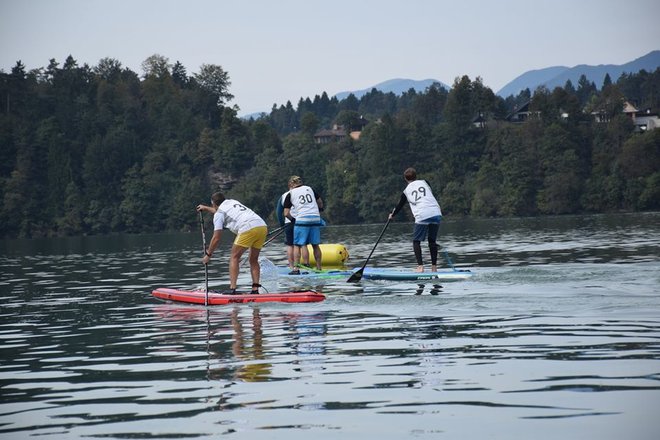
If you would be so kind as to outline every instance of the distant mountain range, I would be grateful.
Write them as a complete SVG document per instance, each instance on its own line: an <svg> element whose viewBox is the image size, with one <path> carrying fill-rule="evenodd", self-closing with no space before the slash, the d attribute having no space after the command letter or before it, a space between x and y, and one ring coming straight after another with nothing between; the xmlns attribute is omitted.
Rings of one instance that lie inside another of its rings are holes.
<svg viewBox="0 0 660 440"><path fill-rule="evenodd" d="M594 82L597 88L601 89L606 73L615 83L622 73L636 73L643 69L651 72L660 67L660 50L655 50L633 61L620 65L611 64L594 66L588 65L578 65L574 67L556 66L526 72L514 79L497 92L497 95L505 98L511 95L518 95L522 90L529 88L532 93L540 86L544 86L551 90L557 87L563 87L569 79L577 89L579 77L584 74L590 82ZM412 88L419 92L423 92L433 83L439 83L449 91L451 87L436 79L415 80L409 79L392 79L361 90L340 92L334 96L339 100L345 99L351 92L359 99L374 88L384 93L394 92L398 96Z"/></svg>
<svg viewBox="0 0 660 440"><path fill-rule="evenodd" d="M622 73L636 73L643 69L649 72L655 71L660 65L660 50L655 50L630 62L620 65L613 64L592 66L583 64L572 67L556 66L525 72L507 84L498 91L497 95L505 98L511 95L517 96L522 90L529 88L532 93L540 86L544 86L551 90L557 87L563 87L569 79L577 89L579 79L583 74L600 89L602 87L605 75L609 73L611 80L615 83ZM370 87L358 90L341 92L334 95L340 101L353 94L359 99L374 88L384 93L392 92L399 96L412 88L418 92L424 92L431 84L438 83L449 91L451 87L441 81L434 79L417 80L397 78L385 81ZM247 119L251 117L257 118L265 113L254 113L243 117Z"/></svg>
<svg viewBox="0 0 660 440"><path fill-rule="evenodd" d="M577 89L579 77L584 74L589 81L594 83L599 90L602 86L605 77L608 73L612 81L616 82L622 73L636 73L643 69L650 72L655 71L660 65L660 50L656 50L630 62L620 65L613 64L593 66L589 65L578 65L572 68L561 66L549 67L544 69L528 71L510 82L497 92L497 95L505 98L511 95L516 95L528 87L532 93L540 86L544 86L551 90L557 87L563 87L569 79Z"/></svg>
<svg viewBox="0 0 660 440"><path fill-rule="evenodd" d="M386 93L392 92L396 95L401 95L412 88L417 92L423 92L430 86L436 82L449 91L452 88L438 80L433 79L417 80L397 78L385 81L365 89L351 91L347 91L338 93L334 96L340 101L346 98L352 93L355 97L359 99L366 94L370 92L374 88L381 92Z"/></svg>

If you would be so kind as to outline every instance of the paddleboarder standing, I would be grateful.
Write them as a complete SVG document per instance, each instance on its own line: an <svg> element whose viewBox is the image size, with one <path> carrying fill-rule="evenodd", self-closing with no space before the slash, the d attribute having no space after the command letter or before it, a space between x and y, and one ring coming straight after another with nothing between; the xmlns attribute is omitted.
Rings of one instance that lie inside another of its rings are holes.
<svg viewBox="0 0 660 440"><path fill-rule="evenodd" d="M213 218L214 230L213 236L202 260L203 264L208 264L215 250L218 246L224 229L228 229L236 235L231 251L229 268L230 282L230 294L236 294L236 290L240 259L246 250L250 249L249 257L250 269L252 280L252 294L259 293L260 281L260 267L258 259L267 235L267 225L261 217L238 201L233 199L226 199L222 193L216 192L211 197L211 206L201 204L196 207L198 212L205 211L214 214Z"/></svg>
<svg viewBox="0 0 660 440"><path fill-rule="evenodd" d="M416 272L424 272L424 268L421 249L421 242L428 238L428 243L431 261L431 272L437 272L437 264L438 246L436 242L440 223L442 216L441 209L438 202L434 196L428 183L424 180L418 180L415 168L407 168L404 172L404 178L407 184L396 207L389 215L390 220L402 209L406 202L409 204L415 220L413 235L413 248L417 264Z"/></svg>
<svg viewBox="0 0 660 440"><path fill-rule="evenodd" d="M284 202L292 187L291 183L289 182L287 191L281 195L277 202L276 213L280 226L285 227L285 243L287 251L288 268L292 270L296 269L296 264L300 263L300 260L294 262L294 246L293 242L294 238L294 232L295 218L291 220L284 216ZM307 246L303 246L301 249L302 260L309 262L309 256ZM295 217L295 213L291 215Z"/></svg>
<svg viewBox="0 0 660 440"><path fill-rule="evenodd" d="M321 239L320 230L322 223L320 212L323 208L323 200L311 187L304 185L301 177L293 175L289 179L289 187L291 188L283 203L283 209L284 216L293 221L295 218L293 243L294 247L294 262L299 262L301 257L302 247L306 247L309 243L312 245L316 266L318 270L322 270L322 252L320 247ZM293 275L300 274L300 270L296 267L289 273ZM303 264L309 267L309 254L306 261L303 254Z"/></svg>

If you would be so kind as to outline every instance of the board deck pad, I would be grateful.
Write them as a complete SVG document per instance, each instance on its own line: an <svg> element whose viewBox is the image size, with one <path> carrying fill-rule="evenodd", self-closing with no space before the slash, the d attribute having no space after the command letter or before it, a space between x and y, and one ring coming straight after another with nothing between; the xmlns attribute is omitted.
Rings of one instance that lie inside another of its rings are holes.
<svg viewBox="0 0 660 440"><path fill-rule="evenodd" d="M257 303L272 302L295 303L320 302L326 299L324 295L313 290L292 290L283 292L252 294L248 292L233 294L211 291L208 292L208 305L220 305L244 303ZM163 287L159 287L152 291L152 295L157 298L170 301L192 304L205 304L206 298L206 293L202 290L197 290L189 291Z"/></svg>

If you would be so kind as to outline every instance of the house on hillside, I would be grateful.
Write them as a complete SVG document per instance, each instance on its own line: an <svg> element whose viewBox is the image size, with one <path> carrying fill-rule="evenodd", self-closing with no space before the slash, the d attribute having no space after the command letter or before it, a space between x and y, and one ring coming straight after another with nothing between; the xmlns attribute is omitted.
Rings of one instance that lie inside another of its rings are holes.
<svg viewBox="0 0 660 440"><path fill-rule="evenodd" d="M641 111L634 105L626 100L623 106L622 112L631 119L636 131L646 131L660 128L660 119L657 113L652 113L650 109L648 109ZM605 112L597 110L591 113L597 123L605 123L610 121L606 116Z"/></svg>
<svg viewBox="0 0 660 440"><path fill-rule="evenodd" d="M484 113L480 113L472 120L472 124L474 127L484 129L486 126L486 119L483 114Z"/></svg>
<svg viewBox="0 0 660 440"><path fill-rule="evenodd" d="M521 123L527 121L530 117L535 116L537 117L541 114L538 112L531 112L529 109L531 100L527 102L518 108L514 109L512 113L507 116L507 121L515 123Z"/></svg>
<svg viewBox="0 0 660 440"><path fill-rule="evenodd" d="M645 111L638 111L632 115L633 123L637 131L648 131L660 128L660 119L657 113L651 113L650 108Z"/></svg>
<svg viewBox="0 0 660 440"><path fill-rule="evenodd" d="M347 129L345 126L335 124L332 129L324 129L317 131L314 135L314 140L316 144L323 144L340 141L349 136L354 140L359 140L362 131L369 122L368 120L361 116L360 118Z"/></svg>
<svg viewBox="0 0 660 440"><path fill-rule="evenodd" d="M325 144L333 142L337 142L345 139L348 135L347 130L343 126L335 124L332 129L322 129L318 131L314 134L314 140L316 144Z"/></svg>
<svg viewBox="0 0 660 440"><path fill-rule="evenodd" d="M624 105L624 114L631 118L637 132L638 131L646 131L653 130L660 127L660 119L657 113L652 113L650 108L642 111L632 104L626 101Z"/></svg>

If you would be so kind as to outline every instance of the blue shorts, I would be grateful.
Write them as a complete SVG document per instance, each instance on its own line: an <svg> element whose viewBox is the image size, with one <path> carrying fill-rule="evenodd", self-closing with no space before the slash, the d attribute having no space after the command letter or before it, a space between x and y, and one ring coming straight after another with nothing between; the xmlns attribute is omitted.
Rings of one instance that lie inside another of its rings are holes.
<svg viewBox="0 0 660 440"><path fill-rule="evenodd" d="M320 225L312 226L307 226L295 224L294 229L293 244L297 246L303 246L308 244L317 245L321 243Z"/></svg>
<svg viewBox="0 0 660 440"><path fill-rule="evenodd" d="M436 242L441 218L439 215L438 217L433 217L429 219L424 220L424 223L415 223L414 227L413 236L413 241L422 241L426 240L428 234L428 242Z"/></svg>

